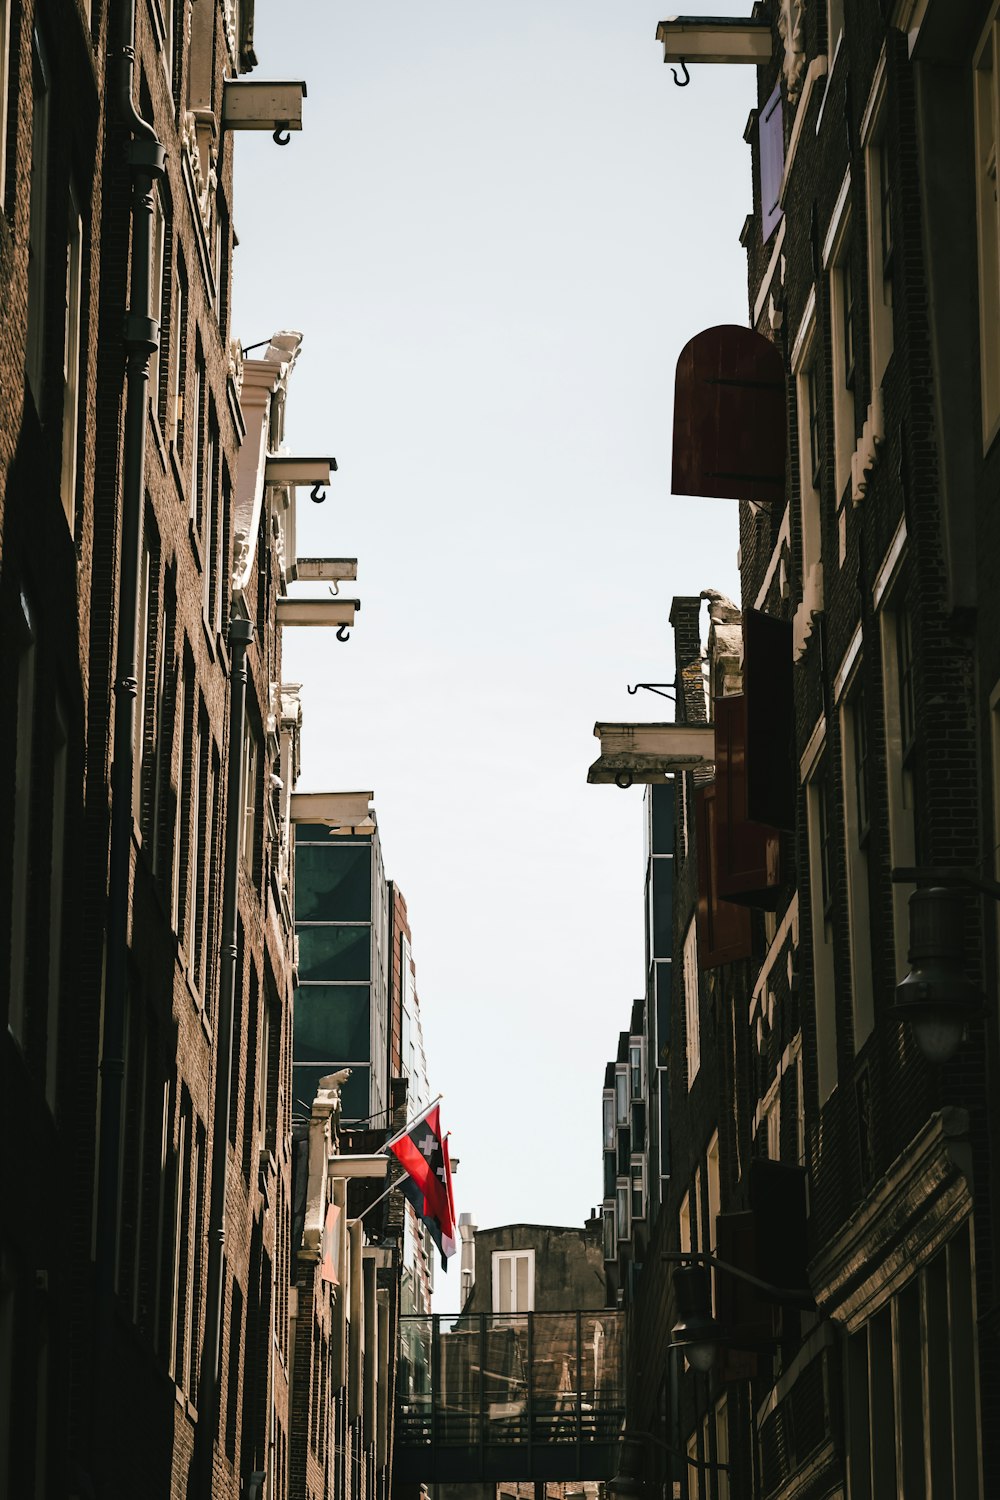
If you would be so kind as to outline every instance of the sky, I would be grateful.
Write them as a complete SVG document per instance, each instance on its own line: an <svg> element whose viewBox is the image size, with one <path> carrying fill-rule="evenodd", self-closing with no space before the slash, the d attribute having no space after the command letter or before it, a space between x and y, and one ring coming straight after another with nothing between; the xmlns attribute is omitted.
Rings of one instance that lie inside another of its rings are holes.
<svg viewBox="0 0 1000 1500"><path fill-rule="evenodd" d="M678 90L655 39L659 0L410 0L256 0L256 78L306 79L302 132L281 150L265 134L236 137L234 335L249 346L284 328L305 334L288 395L286 441L291 452L336 454L340 466L324 506L298 500L300 555L357 556L361 613L348 643L323 630L284 631L284 679L303 683L302 790L373 789L386 866L408 901L430 1076L457 1158L456 1205L482 1227L509 1222L580 1223L600 1200L602 1075L643 983L641 789L587 786L595 720L669 719L672 705L627 684L671 681L670 598L712 587L738 598L736 503L670 497L670 437L675 359L689 336L717 322L747 323L746 265L738 234L751 205L750 152L742 137L756 86L752 68L702 67ZM714 14L748 14L749 5L713 0Z"/></svg>

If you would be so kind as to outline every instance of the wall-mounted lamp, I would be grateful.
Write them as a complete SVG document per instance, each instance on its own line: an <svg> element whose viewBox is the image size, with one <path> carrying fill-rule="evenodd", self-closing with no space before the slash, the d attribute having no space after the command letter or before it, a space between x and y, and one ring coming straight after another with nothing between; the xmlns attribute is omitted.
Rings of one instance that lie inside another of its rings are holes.
<svg viewBox="0 0 1000 1500"><path fill-rule="evenodd" d="M619 1454L614 1477L607 1484L608 1492L620 1500L639 1500L645 1489L645 1459L644 1444L650 1444L696 1469L704 1471L729 1472L731 1467L728 1463L701 1460L650 1432L625 1427L619 1435Z"/></svg>
<svg viewBox="0 0 1000 1500"><path fill-rule="evenodd" d="M892 871L893 882L917 883L918 888L909 896L909 971L897 987L891 1013L897 1021L908 1021L920 1052L930 1063L943 1064L950 1060L964 1039L968 1021L984 1011L985 999L978 987L965 977L963 955L963 888L976 890L1000 902L1000 884L966 869L898 868Z"/></svg>
<svg viewBox="0 0 1000 1500"><path fill-rule="evenodd" d="M677 1267L673 1274L673 1283L678 1305L679 1317L672 1330L672 1341L679 1346L692 1369L700 1373L707 1373L714 1365L720 1343L724 1341L724 1332L711 1311L711 1297L707 1271L702 1266L683 1265Z"/></svg>

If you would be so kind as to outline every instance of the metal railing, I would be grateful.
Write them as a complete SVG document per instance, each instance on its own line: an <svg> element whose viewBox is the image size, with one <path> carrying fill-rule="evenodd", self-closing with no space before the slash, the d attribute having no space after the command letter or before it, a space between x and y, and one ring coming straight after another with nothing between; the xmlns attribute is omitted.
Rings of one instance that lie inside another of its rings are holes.
<svg viewBox="0 0 1000 1500"><path fill-rule="evenodd" d="M401 1319L395 1445L398 1477L474 1482L496 1478L518 1479L610 1478L618 1433L624 1414L624 1315L612 1309L512 1315L476 1314L454 1317L405 1316Z"/></svg>

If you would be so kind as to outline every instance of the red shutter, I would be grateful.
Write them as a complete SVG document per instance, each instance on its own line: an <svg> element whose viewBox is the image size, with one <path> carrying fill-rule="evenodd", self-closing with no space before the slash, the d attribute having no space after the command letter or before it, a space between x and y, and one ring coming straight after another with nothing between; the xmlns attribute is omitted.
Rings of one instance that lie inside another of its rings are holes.
<svg viewBox="0 0 1000 1500"><path fill-rule="evenodd" d="M675 382L672 477L672 494L741 499L782 504L785 500L786 414L784 362L778 347L752 329L725 324L701 332L684 347L678 360Z"/></svg>
<svg viewBox="0 0 1000 1500"><path fill-rule="evenodd" d="M744 678L747 725L747 815L751 820L793 831L798 779L794 750L793 644L791 624L753 610L746 610L743 617L744 643Z"/></svg>
<svg viewBox="0 0 1000 1500"><path fill-rule="evenodd" d="M746 700L743 694L715 699L716 779L716 850L717 894L729 901L770 909L776 908L780 886L778 830L763 823L751 822L747 816L746 746L747 740Z"/></svg>
<svg viewBox="0 0 1000 1500"><path fill-rule="evenodd" d="M752 934L750 912L744 907L720 900L717 895L715 803L716 789L714 784L695 789L698 884L697 916L699 965L702 970L752 956Z"/></svg>
<svg viewBox="0 0 1000 1500"><path fill-rule="evenodd" d="M762 241L766 243L782 218L782 211L779 198L784 167L784 146L781 89L780 81L758 115L758 134Z"/></svg>

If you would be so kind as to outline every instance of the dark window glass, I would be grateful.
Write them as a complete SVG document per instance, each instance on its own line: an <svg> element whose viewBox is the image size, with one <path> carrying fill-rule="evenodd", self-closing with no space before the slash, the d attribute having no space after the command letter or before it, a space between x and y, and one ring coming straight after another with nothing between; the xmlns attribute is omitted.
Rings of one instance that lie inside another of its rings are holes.
<svg viewBox="0 0 1000 1500"><path fill-rule="evenodd" d="M915 737L915 714L911 622L908 610L902 609L896 614L900 728L904 764L912 753Z"/></svg>
<svg viewBox="0 0 1000 1500"><path fill-rule="evenodd" d="M809 430L808 434L811 478L814 488L818 489L820 484L821 464L820 436L819 431L820 406L818 374L818 361L814 361L807 373L808 414Z"/></svg>
<svg viewBox="0 0 1000 1500"><path fill-rule="evenodd" d="M674 855L674 804L675 784L651 786L652 808L652 853Z"/></svg>
<svg viewBox="0 0 1000 1500"><path fill-rule="evenodd" d="M635 1100L631 1107L631 1128L632 1146L635 1151L644 1151L646 1147L646 1104Z"/></svg>
<svg viewBox="0 0 1000 1500"><path fill-rule="evenodd" d="M341 1088L342 1119L344 1123L361 1120L368 1116L370 1109L369 1099L370 1069L366 1067L354 1068L349 1078ZM328 1065L304 1065L296 1064L293 1069L293 1114L298 1115L308 1115L319 1087L320 1079L332 1071Z"/></svg>
<svg viewBox="0 0 1000 1500"><path fill-rule="evenodd" d="M669 1058L672 988L672 964L668 961L656 963L654 976L656 1007L656 1065L661 1068L666 1067Z"/></svg>
<svg viewBox="0 0 1000 1500"><path fill-rule="evenodd" d="M890 185L888 167L888 152L884 141L878 146L878 163L881 231L882 272L887 303L891 303L891 294L893 267L893 234Z"/></svg>
<svg viewBox="0 0 1000 1500"><path fill-rule="evenodd" d="M616 1160L614 1152L604 1152L604 1198L614 1198L616 1189Z"/></svg>
<svg viewBox="0 0 1000 1500"><path fill-rule="evenodd" d="M859 844L866 845L870 830L870 816L868 774L868 741L864 694L860 691L855 697L852 708L853 722L855 786Z"/></svg>
<svg viewBox="0 0 1000 1500"><path fill-rule="evenodd" d="M296 1062L320 1062L337 1066L367 1061L370 1057L370 993L368 985L307 985L297 988L294 1009L294 1057Z"/></svg>
<svg viewBox="0 0 1000 1500"><path fill-rule="evenodd" d="M618 1176L626 1176L629 1172L631 1153L631 1139L629 1127L625 1126L618 1129L617 1138Z"/></svg>
<svg viewBox="0 0 1000 1500"><path fill-rule="evenodd" d="M371 928L366 926L322 926L302 928L298 933L299 949L299 977L301 982L324 981L366 982L370 979L371 949Z"/></svg>
<svg viewBox="0 0 1000 1500"><path fill-rule="evenodd" d="M832 856L828 809L827 779L824 771L817 778L816 783L818 803L819 841L823 908L824 916L828 921L831 917L833 903Z"/></svg>
<svg viewBox="0 0 1000 1500"><path fill-rule="evenodd" d="M673 860L660 858L652 861L651 925L652 955L653 959L663 959L672 955L673 945L672 901L673 887Z"/></svg>
<svg viewBox="0 0 1000 1500"><path fill-rule="evenodd" d="M855 372L854 323L854 280L851 261L850 247L845 250L841 268L843 305L843 327L842 331L844 358L845 386L853 391Z"/></svg>
<svg viewBox="0 0 1000 1500"><path fill-rule="evenodd" d="M631 1217L635 1219L644 1217L643 1169L640 1164L634 1164L631 1170Z"/></svg>
<svg viewBox="0 0 1000 1500"><path fill-rule="evenodd" d="M338 844L332 840L324 846L307 845L296 847L295 900L297 921L369 921L371 917L371 845Z"/></svg>

